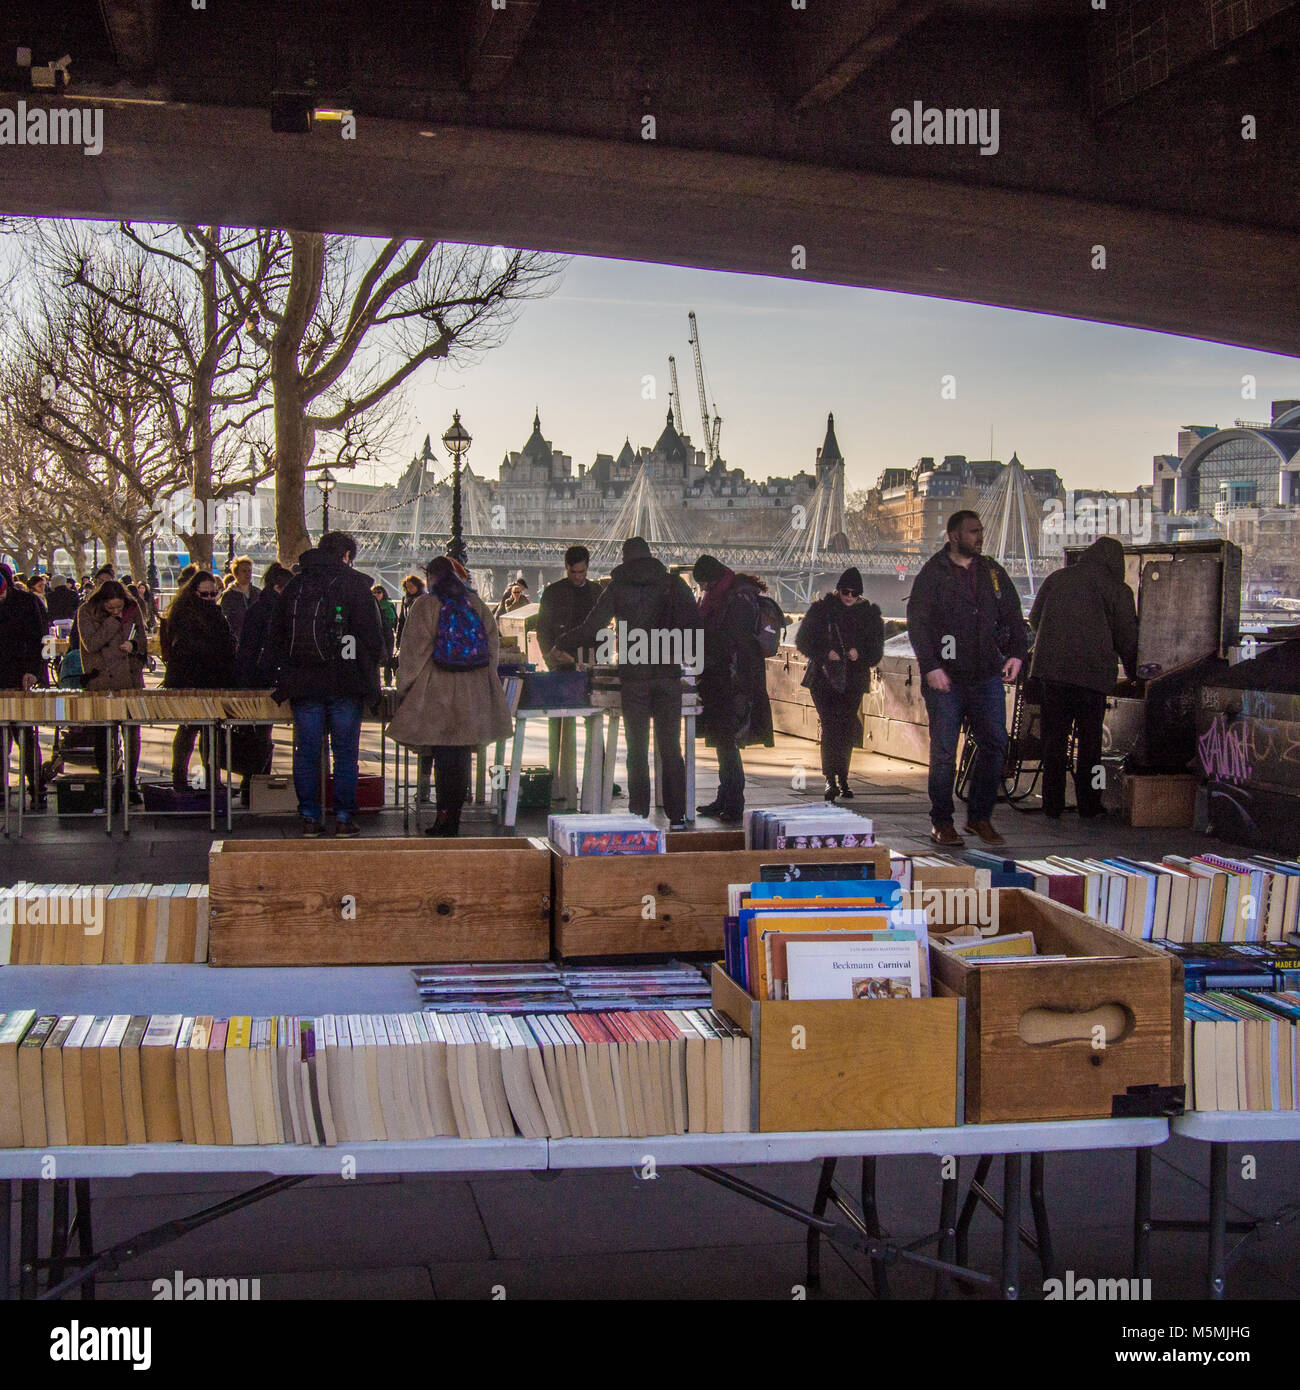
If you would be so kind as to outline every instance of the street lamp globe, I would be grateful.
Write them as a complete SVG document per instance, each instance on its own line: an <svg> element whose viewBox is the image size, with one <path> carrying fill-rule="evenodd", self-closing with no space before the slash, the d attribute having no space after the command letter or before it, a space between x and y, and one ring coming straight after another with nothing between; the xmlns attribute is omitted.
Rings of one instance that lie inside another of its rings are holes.
<svg viewBox="0 0 1300 1390"><path fill-rule="evenodd" d="M452 458L453 470L453 484L451 534L446 549L447 555L465 565L467 558L467 549L464 543L462 521L462 489L461 466L472 442L472 437L462 424L458 409L454 414L452 424L442 437L444 446Z"/></svg>

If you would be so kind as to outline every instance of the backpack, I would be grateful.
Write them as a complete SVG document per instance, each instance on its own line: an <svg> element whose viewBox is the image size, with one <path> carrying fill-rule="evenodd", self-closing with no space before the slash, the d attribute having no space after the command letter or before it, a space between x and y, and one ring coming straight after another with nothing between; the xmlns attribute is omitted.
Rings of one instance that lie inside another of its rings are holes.
<svg viewBox="0 0 1300 1390"><path fill-rule="evenodd" d="M300 575L300 584L290 602L288 664L297 667L324 668L341 655L343 637L346 633L346 597L339 588L345 575L314 569Z"/></svg>
<svg viewBox="0 0 1300 1390"><path fill-rule="evenodd" d="M767 594L758 594L756 598L756 615L754 633L762 655L766 658L777 655L783 632L787 624L786 615L778 603Z"/></svg>
<svg viewBox="0 0 1300 1390"><path fill-rule="evenodd" d="M448 671L462 671L482 668L489 664L489 644L485 626L481 618L471 605L467 596L463 594L456 597L441 598L438 625L434 643L432 658L435 666Z"/></svg>

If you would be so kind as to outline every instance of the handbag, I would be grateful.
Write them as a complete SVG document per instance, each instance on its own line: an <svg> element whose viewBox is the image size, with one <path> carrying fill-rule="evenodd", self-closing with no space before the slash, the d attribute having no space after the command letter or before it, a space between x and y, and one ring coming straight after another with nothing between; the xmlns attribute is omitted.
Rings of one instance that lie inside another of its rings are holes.
<svg viewBox="0 0 1300 1390"><path fill-rule="evenodd" d="M832 621L828 626L840 653L841 659L833 662L827 658L822 661L821 666L823 678L836 693L845 693L847 686L847 662L843 659L845 655L843 640L837 625Z"/></svg>

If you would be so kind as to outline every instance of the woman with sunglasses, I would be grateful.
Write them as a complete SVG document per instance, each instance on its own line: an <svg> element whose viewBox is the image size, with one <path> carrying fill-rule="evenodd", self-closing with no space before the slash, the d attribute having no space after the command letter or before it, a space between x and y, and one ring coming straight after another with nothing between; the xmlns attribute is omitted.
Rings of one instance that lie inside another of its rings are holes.
<svg viewBox="0 0 1300 1390"><path fill-rule="evenodd" d="M76 612L76 622L86 689L93 691L139 690L144 686L143 673L149 659L143 617L123 584L113 578L103 578ZM129 794L132 804L141 804L142 798L138 784L140 732L138 727L128 727L124 732ZM101 779L106 773L106 751L103 740L95 740L95 756Z"/></svg>
<svg viewBox="0 0 1300 1390"><path fill-rule="evenodd" d="M821 722L821 760L826 783L825 800L854 797L848 779L852 748L858 736L860 704L869 684L871 670L883 657L884 627L880 608L863 599L863 581L859 570L852 566L841 575L834 590L811 605L797 633L796 646L809 660L804 685L809 688Z"/></svg>
<svg viewBox="0 0 1300 1390"><path fill-rule="evenodd" d="M229 623L218 604L220 584L212 573L200 569L179 588L166 614L163 652L166 668L163 686L172 689L221 689L234 684L236 645ZM188 765L201 726L183 724L178 727L173 743L172 766L173 789L180 794L189 790ZM206 746L200 749L208 778L213 775Z"/></svg>

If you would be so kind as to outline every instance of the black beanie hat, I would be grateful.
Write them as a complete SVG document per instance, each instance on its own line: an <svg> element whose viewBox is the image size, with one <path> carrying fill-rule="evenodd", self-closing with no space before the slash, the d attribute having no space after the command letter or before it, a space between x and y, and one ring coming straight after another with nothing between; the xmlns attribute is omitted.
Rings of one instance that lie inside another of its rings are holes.
<svg viewBox="0 0 1300 1390"><path fill-rule="evenodd" d="M841 574L836 585L837 592L847 591L859 596L863 595L863 581L859 570L855 567L850 567Z"/></svg>
<svg viewBox="0 0 1300 1390"><path fill-rule="evenodd" d="M622 549L622 558L626 562L636 559L651 558L651 552L648 544L644 538L637 536L625 540Z"/></svg>
<svg viewBox="0 0 1300 1390"><path fill-rule="evenodd" d="M713 583L724 576L727 572L726 567L712 555L705 554L700 556L693 567L693 578L701 585Z"/></svg>

